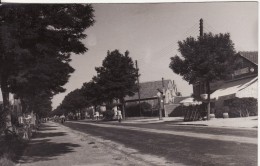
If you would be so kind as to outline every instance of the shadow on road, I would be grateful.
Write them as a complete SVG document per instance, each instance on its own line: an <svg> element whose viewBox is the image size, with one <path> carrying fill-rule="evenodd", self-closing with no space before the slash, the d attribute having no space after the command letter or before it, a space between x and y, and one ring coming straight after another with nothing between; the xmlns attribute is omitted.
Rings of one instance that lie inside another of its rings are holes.
<svg viewBox="0 0 260 166"><path fill-rule="evenodd" d="M43 139L41 140L35 140L31 141L30 146L34 147L33 148L29 148L27 152L24 155L22 161L19 162L22 163L29 163L39 161L43 161L55 159L56 155L57 156L63 155L67 153L73 152L75 147L79 147L79 145L78 144L66 143L58 143L50 142L50 139Z"/></svg>
<svg viewBox="0 0 260 166"><path fill-rule="evenodd" d="M61 136L65 136L66 138L66 132L58 132L54 131L54 129L58 131L57 126L51 126L43 124L39 131L34 139L31 140L28 147L27 148L20 161L21 164L25 164L36 162L51 160L56 159L56 157L64 155L75 151L75 148L80 147L80 145L71 143L70 142L66 142Z"/></svg>
<svg viewBox="0 0 260 166"><path fill-rule="evenodd" d="M36 136L36 138L43 138L52 137L63 136L68 135L64 132L39 132Z"/></svg>
<svg viewBox="0 0 260 166"><path fill-rule="evenodd" d="M125 146L132 149L136 149L139 153L144 154L153 155L164 158L170 161L174 161L176 163L181 163L185 165L227 165L227 163L241 166L248 165L255 165L257 162L257 145L251 144L245 144L233 142L222 141L218 141L207 139L201 139L190 137L186 137L174 135L154 133L148 132L125 130L126 129L112 129L99 127L95 126L88 127L84 124L79 124L67 123L64 125L73 129L102 138L106 140L112 140Z"/></svg>
<svg viewBox="0 0 260 166"><path fill-rule="evenodd" d="M57 130L56 128L46 127L45 128L41 128L37 131L44 131Z"/></svg>
<svg viewBox="0 0 260 166"><path fill-rule="evenodd" d="M45 123L40 124L43 126L40 128L56 128L58 126L54 125L48 125Z"/></svg>

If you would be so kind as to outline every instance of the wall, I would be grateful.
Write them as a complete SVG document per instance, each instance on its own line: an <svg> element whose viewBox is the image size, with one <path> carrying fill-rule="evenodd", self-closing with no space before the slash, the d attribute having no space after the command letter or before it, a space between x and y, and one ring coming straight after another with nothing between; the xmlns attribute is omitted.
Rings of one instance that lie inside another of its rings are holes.
<svg viewBox="0 0 260 166"><path fill-rule="evenodd" d="M250 85L244 89L240 91L236 94L236 97L242 98L243 97L249 97L258 98L258 92L257 94L258 90L258 79L257 81Z"/></svg>

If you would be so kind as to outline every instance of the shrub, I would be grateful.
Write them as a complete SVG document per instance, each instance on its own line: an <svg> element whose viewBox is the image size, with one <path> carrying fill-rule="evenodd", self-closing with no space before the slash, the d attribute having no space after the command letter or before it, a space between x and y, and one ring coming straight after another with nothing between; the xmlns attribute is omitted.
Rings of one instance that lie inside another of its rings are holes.
<svg viewBox="0 0 260 166"><path fill-rule="evenodd" d="M200 116L203 117L207 115L207 112L205 110L205 104L200 104L202 105L195 105L187 106L183 106L181 105L175 108L169 115L169 117L178 117L185 116L188 111L195 111L195 110L199 112Z"/></svg>
<svg viewBox="0 0 260 166"><path fill-rule="evenodd" d="M19 137L16 137L12 139L5 140L3 136L0 136L0 165L3 166L9 166L16 165L16 163L15 163L23 153L25 149L28 144L27 142L21 139L16 139Z"/></svg>
<svg viewBox="0 0 260 166"><path fill-rule="evenodd" d="M154 110L151 105L152 104L150 104L146 102L142 102L141 104L140 102L141 108L141 115L144 116L157 116L158 114L158 110ZM139 104L131 104L133 105L129 105L125 107L126 112L126 116L129 117L133 117L140 116Z"/></svg>
<svg viewBox="0 0 260 166"><path fill-rule="evenodd" d="M107 110L104 112L103 113L104 120L113 120L114 115L114 111L110 109L108 110Z"/></svg>
<svg viewBox="0 0 260 166"><path fill-rule="evenodd" d="M181 105L177 107L173 109L173 110L169 115L169 117L179 117L184 116L185 111L187 106L181 106Z"/></svg>
<svg viewBox="0 0 260 166"><path fill-rule="evenodd" d="M6 126L6 112L3 111L3 107L1 103L0 106L0 135L5 128Z"/></svg>
<svg viewBox="0 0 260 166"><path fill-rule="evenodd" d="M229 107L229 111L228 112L230 117L241 117L254 116L258 115L258 106L257 99L251 97L245 98L237 98L238 97L228 100L225 101L225 105Z"/></svg>
<svg viewBox="0 0 260 166"><path fill-rule="evenodd" d="M7 156L9 155L5 155L1 157L0 160L0 165L3 166L14 166L17 164L11 160L10 157Z"/></svg>

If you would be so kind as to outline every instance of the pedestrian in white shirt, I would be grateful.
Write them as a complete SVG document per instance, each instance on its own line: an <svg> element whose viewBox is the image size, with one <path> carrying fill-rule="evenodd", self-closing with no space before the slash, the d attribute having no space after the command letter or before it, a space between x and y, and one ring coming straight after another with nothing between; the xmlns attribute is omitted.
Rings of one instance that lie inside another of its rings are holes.
<svg viewBox="0 0 260 166"><path fill-rule="evenodd" d="M117 112L117 117L119 122L121 122L122 118L122 114L120 109L118 109Z"/></svg>
<svg viewBox="0 0 260 166"><path fill-rule="evenodd" d="M96 120L97 122L99 119L99 112L97 111L95 112Z"/></svg>

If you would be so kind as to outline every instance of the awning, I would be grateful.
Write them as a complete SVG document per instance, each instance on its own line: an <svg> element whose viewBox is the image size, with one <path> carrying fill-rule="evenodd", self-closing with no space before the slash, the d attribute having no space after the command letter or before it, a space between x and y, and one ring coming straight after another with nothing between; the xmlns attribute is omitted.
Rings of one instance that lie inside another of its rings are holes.
<svg viewBox="0 0 260 166"><path fill-rule="evenodd" d="M195 101L194 98L190 97L185 99L181 101L180 102L180 103L187 106L188 105L199 105L203 103L199 101Z"/></svg>
<svg viewBox="0 0 260 166"><path fill-rule="evenodd" d="M252 78L247 78L234 81L232 81L228 82L223 85L217 90L211 94L210 98L216 100L225 100L230 99L236 97L242 97L237 95L239 92L244 90L250 86L255 85L257 89L257 84L258 78L259 77L253 77L255 78L250 77ZM250 97L250 95L245 95L244 97ZM257 92L257 90L256 89L256 94Z"/></svg>

